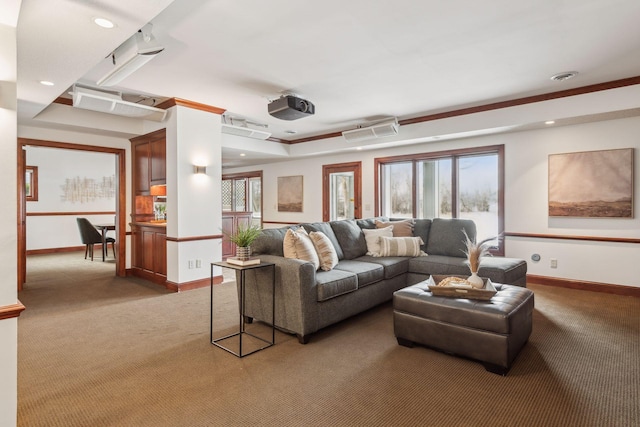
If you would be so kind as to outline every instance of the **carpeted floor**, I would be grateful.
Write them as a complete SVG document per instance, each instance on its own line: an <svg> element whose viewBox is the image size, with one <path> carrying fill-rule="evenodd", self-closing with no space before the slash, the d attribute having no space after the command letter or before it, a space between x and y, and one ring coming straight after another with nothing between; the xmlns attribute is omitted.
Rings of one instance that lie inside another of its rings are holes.
<svg viewBox="0 0 640 427"><path fill-rule="evenodd" d="M400 347L394 337L390 302L313 335L308 345L300 345L295 337L277 332L275 346L241 359L209 344L209 288L175 294L136 278L114 278L114 264L83 260L81 253L29 256L27 283L19 298L27 308L19 318L18 425L30 426L464 426L639 426L640 418L640 299L636 298L532 285L536 302L532 335L506 378L485 371L479 363L419 347ZM216 301L221 303L221 325L237 322L235 285L230 282L214 287Z"/></svg>

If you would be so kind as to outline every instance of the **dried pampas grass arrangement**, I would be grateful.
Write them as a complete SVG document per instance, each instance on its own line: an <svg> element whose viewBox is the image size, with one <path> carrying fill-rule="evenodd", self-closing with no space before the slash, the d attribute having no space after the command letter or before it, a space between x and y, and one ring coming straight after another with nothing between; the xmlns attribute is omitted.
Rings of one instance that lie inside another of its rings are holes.
<svg viewBox="0 0 640 427"><path fill-rule="evenodd" d="M486 243L495 239L494 237L486 239L478 243L471 240L465 230L463 228L463 233L465 237L465 242L466 250L463 252L466 254L469 264L470 269L472 273L477 273L479 268L482 256L490 256L489 247Z"/></svg>

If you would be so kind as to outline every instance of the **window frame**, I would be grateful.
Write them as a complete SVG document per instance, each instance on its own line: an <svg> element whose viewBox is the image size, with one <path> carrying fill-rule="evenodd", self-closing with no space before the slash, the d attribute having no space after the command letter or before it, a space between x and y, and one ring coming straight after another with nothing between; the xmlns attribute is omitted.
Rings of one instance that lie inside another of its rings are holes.
<svg viewBox="0 0 640 427"><path fill-rule="evenodd" d="M38 166L25 166L25 201L38 201ZM29 181L30 184L29 191L27 191L26 185ZM31 175L31 180L27 179L27 175Z"/></svg>
<svg viewBox="0 0 640 427"><path fill-rule="evenodd" d="M452 190L452 218L459 218L458 199L458 158L468 156L488 154L496 154L498 158L498 192L497 196L498 208L498 227L500 231L500 235L498 247L491 250L492 255L504 256L505 251L503 234L505 221L504 174L504 145L493 145L487 146L431 152L376 158L374 160L374 216L380 216L382 211L382 167L391 163L412 162L412 202L413 217L416 218L417 212L416 192L417 186L417 166L419 162L447 158L452 158Z"/></svg>

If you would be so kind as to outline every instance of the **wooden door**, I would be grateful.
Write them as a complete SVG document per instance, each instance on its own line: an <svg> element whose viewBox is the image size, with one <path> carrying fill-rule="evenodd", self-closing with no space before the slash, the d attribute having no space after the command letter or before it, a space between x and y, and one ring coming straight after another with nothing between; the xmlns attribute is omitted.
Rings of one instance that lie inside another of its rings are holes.
<svg viewBox="0 0 640 427"><path fill-rule="evenodd" d="M332 184L336 177L345 176L349 176L352 184L348 192L346 203L350 203L349 216L353 216L353 218L362 218L362 214L361 201L362 197L361 192L361 162L352 162L339 164L323 165L323 221L329 221L337 219L347 219L345 218L332 218L332 212L336 210L332 207L338 199L338 193Z"/></svg>

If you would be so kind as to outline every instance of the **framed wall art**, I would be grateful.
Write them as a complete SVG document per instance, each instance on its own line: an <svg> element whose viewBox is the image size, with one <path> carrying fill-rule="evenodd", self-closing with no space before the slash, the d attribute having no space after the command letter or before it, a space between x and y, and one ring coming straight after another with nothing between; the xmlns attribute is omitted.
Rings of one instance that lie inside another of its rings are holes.
<svg viewBox="0 0 640 427"><path fill-rule="evenodd" d="M303 202L303 175L296 176L278 177L278 212L302 212Z"/></svg>
<svg viewBox="0 0 640 427"><path fill-rule="evenodd" d="M634 148L557 154L549 155L549 179L548 202L549 216L560 217L578 217L601 218L605 217L626 218L633 218L633 202Z"/></svg>

